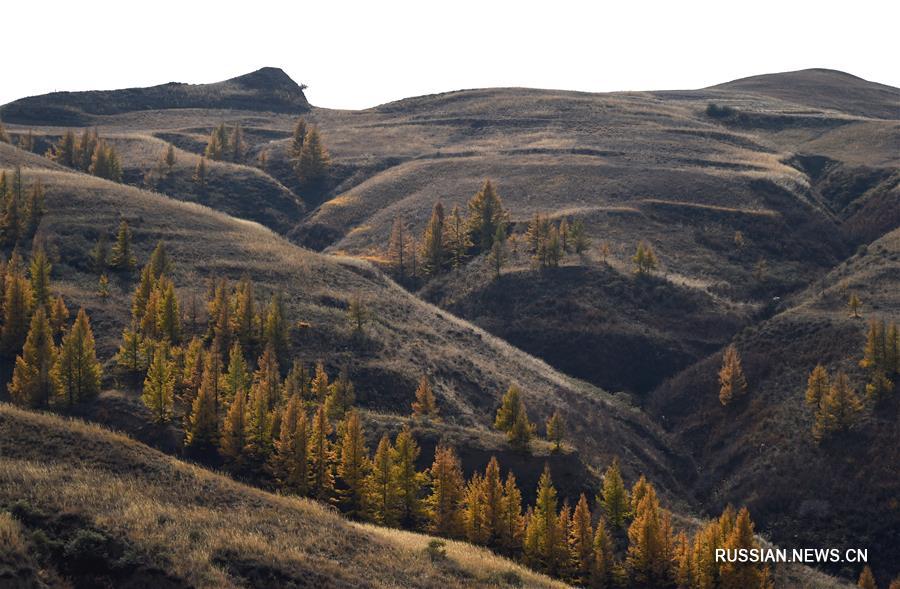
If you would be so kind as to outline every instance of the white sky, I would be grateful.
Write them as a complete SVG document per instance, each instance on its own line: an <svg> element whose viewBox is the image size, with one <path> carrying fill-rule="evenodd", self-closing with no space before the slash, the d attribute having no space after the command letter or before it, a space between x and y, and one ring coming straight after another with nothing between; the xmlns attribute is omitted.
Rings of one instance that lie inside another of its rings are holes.
<svg viewBox="0 0 900 589"><path fill-rule="evenodd" d="M719 1L666 0L501 2L489 0L349 1L257 0L237 3L179 0L95 2L16 0L2 3L0 23L0 105L20 97L58 90L106 89L152 85L172 81L202 83L230 78L265 66L282 67L294 80L308 84L307 96L314 105L335 108L365 108L400 98L463 88L513 86L598 91L698 88L750 75L816 67L838 69L877 82L900 86L900 3L894 0L841 2L794 0Z"/></svg>

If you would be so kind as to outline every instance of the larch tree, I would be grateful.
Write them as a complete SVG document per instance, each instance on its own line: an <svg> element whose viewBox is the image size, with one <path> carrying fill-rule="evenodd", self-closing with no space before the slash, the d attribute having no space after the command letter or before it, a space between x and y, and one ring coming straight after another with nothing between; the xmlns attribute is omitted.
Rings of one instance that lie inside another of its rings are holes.
<svg viewBox="0 0 900 589"><path fill-rule="evenodd" d="M861 572L857 584L860 589L877 589L877 584L871 569L869 565L866 565Z"/></svg>
<svg viewBox="0 0 900 589"><path fill-rule="evenodd" d="M48 312L50 308L50 275L52 267L46 254L43 249L39 247L35 251L32 257L30 268L32 303L35 308L43 308Z"/></svg>
<svg viewBox="0 0 900 589"><path fill-rule="evenodd" d="M340 371L338 378L329 386L329 391L324 404L326 413L330 419L339 419L343 418L346 412L351 409L355 401L355 388L350 379L346 368Z"/></svg>
<svg viewBox="0 0 900 589"><path fill-rule="evenodd" d="M720 572L720 582L722 589L749 589L760 588L763 577L763 568L754 563L726 562L721 563ZM735 551L755 549L759 547L754 535L754 526L750 518L749 512L745 506L740 511L737 516L733 527L724 541L723 547L727 550Z"/></svg>
<svg viewBox="0 0 900 589"><path fill-rule="evenodd" d="M808 378L805 396L805 400L808 406L817 409L830 386L830 379L826 368L818 363L811 372Z"/></svg>
<svg viewBox="0 0 900 589"><path fill-rule="evenodd" d="M330 157L324 146L317 128L313 126L307 129L299 157L296 162L295 171L300 181L307 185L314 185L320 183L326 178L330 164Z"/></svg>
<svg viewBox="0 0 900 589"><path fill-rule="evenodd" d="M444 224L444 241L445 253L448 258L453 268L458 268L463 265L472 246L466 226L458 206L454 205L448 218Z"/></svg>
<svg viewBox="0 0 900 589"><path fill-rule="evenodd" d="M268 346L272 346L275 355L279 362L284 362L287 357L289 349L289 344L287 314L282 295L276 291L272 296L266 309L264 326L263 331L263 345Z"/></svg>
<svg viewBox="0 0 900 589"><path fill-rule="evenodd" d="M564 422L561 414L557 408L546 423L546 436L547 440L553 443L555 452L559 452L561 448L561 444L564 436Z"/></svg>
<svg viewBox="0 0 900 589"><path fill-rule="evenodd" d="M564 566L568 552L565 538L559 524L559 515L557 511L557 491L553 485L549 467L545 465L543 473L539 480L534 511L528 526L534 526L538 540L536 560L549 575L557 575Z"/></svg>
<svg viewBox="0 0 900 589"><path fill-rule="evenodd" d="M521 406L521 392L519 388L516 384L511 384L501 400L501 405L496 414L494 425L495 428L502 431L509 431L515 422Z"/></svg>
<svg viewBox="0 0 900 589"><path fill-rule="evenodd" d="M848 302L849 315L854 318L860 318L860 311L862 304L860 299L856 293L851 293Z"/></svg>
<svg viewBox="0 0 900 589"><path fill-rule="evenodd" d="M60 139L51 149L51 159L64 166L71 168L76 168L76 138L73 130L67 130Z"/></svg>
<svg viewBox="0 0 900 589"><path fill-rule="evenodd" d="M633 583L638 586L664 586L670 577L672 563L665 558L665 547L670 542L665 536L665 528L663 524L663 516L653 487L648 485L635 510L634 519L628 529L629 542L626 559L626 566Z"/></svg>
<svg viewBox="0 0 900 589"><path fill-rule="evenodd" d="M498 228L505 224L508 215L504 209L500 198L490 180L486 180L481 188L469 201L467 205L468 211L466 222L467 233L469 240L478 251L484 253L490 252L495 239L498 234Z"/></svg>
<svg viewBox="0 0 900 589"><path fill-rule="evenodd" d="M476 472L469 480L464 490L464 524L466 540L470 543L475 544L486 545L488 540L488 534L486 529L484 516L485 498L483 479L482 475Z"/></svg>
<svg viewBox="0 0 900 589"><path fill-rule="evenodd" d="M261 357L257 360L257 368L253 375L253 386L259 388L265 400L268 409L272 409L278 404L281 394L279 365L273 346L266 346Z"/></svg>
<svg viewBox="0 0 900 589"><path fill-rule="evenodd" d="M309 492L312 497L322 501L330 500L334 493L334 467L335 457L331 442L328 437L332 431L332 427L327 417L324 407L320 406L315 415L312 424L309 446L309 461L310 465L309 480Z"/></svg>
<svg viewBox="0 0 900 589"><path fill-rule="evenodd" d="M287 460L284 485L286 489L299 495L308 495L310 476L308 422L306 412L301 409L298 413L294 433L290 440L291 444L287 448ZM282 434L287 429L282 425Z"/></svg>
<svg viewBox="0 0 900 589"><path fill-rule="evenodd" d="M503 513L503 492L504 492L499 463L496 457L492 456L485 470L483 481L483 487L484 507L483 514L486 542L489 546L499 546L500 532Z"/></svg>
<svg viewBox="0 0 900 589"><path fill-rule="evenodd" d="M369 322L371 314L365 301L359 293L354 293L349 302L347 309L347 315L348 321L355 336L361 336L365 334L365 325Z"/></svg>
<svg viewBox="0 0 900 589"><path fill-rule="evenodd" d="M215 369L207 364L216 364L211 354L205 354L202 381L196 396L193 401L190 415L188 421L188 429L186 439L186 445L196 452L203 453L210 452L216 445L220 441L216 385L213 376Z"/></svg>
<svg viewBox="0 0 900 589"><path fill-rule="evenodd" d="M392 452L392 471L393 485L396 490L399 521L402 526L413 529L417 526L423 515L423 502L421 496L421 490L428 477L415 469L420 450L408 427L404 427L397 435Z"/></svg>
<svg viewBox="0 0 900 589"><path fill-rule="evenodd" d="M193 181L198 187L202 191L206 189L208 182L208 175L206 157L200 156L193 175Z"/></svg>
<svg viewBox="0 0 900 589"><path fill-rule="evenodd" d="M442 204L439 200L433 207L432 214L423 234L421 248L421 267L425 276L434 276L441 273L445 268L447 260L445 240L444 209Z"/></svg>
<svg viewBox="0 0 900 589"><path fill-rule="evenodd" d="M607 520L613 528L618 529L624 528L625 523L630 511L630 499L621 475L618 459L614 459L604 474L601 490L597 498L597 502L603 510Z"/></svg>
<svg viewBox="0 0 900 589"><path fill-rule="evenodd" d="M497 227L495 235L490 248L488 258L496 279L501 278L502 269L508 258L506 243L506 226L501 222Z"/></svg>
<svg viewBox="0 0 900 589"><path fill-rule="evenodd" d="M249 464L255 469L261 468L268 461L272 448L273 424L273 417L271 411L270 393L267 388L266 381L258 380L251 387L248 399L245 456Z"/></svg>
<svg viewBox="0 0 900 589"><path fill-rule="evenodd" d="M395 273L401 280L405 279L407 264L405 260L406 240L406 231L405 224L402 218L398 217L393 220L391 231L388 242L387 255L388 263Z"/></svg>
<svg viewBox="0 0 900 589"><path fill-rule="evenodd" d="M498 548L506 554L515 554L521 549L524 532L524 518L522 514L522 497L514 475L510 469L504 482L501 517L500 518Z"/></svg>
<svg viewBox="0 0 900 589"><path fill-rule="evenodd" d="M300 117L295 124L292 135L289 151L290 158L296 160L300 158L307 132L307 124L304 118Z"/></svg>
<svg viewBox="0 0 900 589"><path fill-rule="evenodd" d="M181 315L179 309L179 303L177 298L173 281L162 276L157 287L159 291L159 300L156 319L156 330L160 337L172 345L177 345L180 341L182 327L181 324Z"/></svg>
<svg viewBox="0 0 900 589"><path fill-rule="evenodd" d="M175 379L174 368L170 360L169 347L164 341L156 345L151 363L144 381L143 390L141 398L145 405L149 409L154 423L159 424L167 423L171 419L173 411Z"/></svg>
<svg viewBox="0 0 900 589"><path fill-rule="evenodd" d="M517 413L515 421L510 429L507 433L507 439L512 447L521 452L526 453L529 451L531 439L533 435L535 427L528 418L524 403L520 398L520 407Z"/></svg>
<svg viewBox="0 0 900 589"><path fill-rule="evenodd" d="M33 308L30 282L25 277L21 259L18 254L14 252L7 267L4 284L4 293L2 309L2 334L0 334L0 346L4 355L11 358L21 350L29 328L29 318Z"/></svg>
<svg viewBox="0 0 900 589"><path fill-rule="evenodd" d="M57 387L52 375L52 370L56 360L56 352L51 327L44 308L39 307L32 316L29 331L21 355L16 358L12 379L8 387L9 394L16 403L35 408L43 408L48 407L57 394Z"/></svg>
<svg viewBox="0 0 900 589"><path fill-rule="evenodd" d="M422 376L415 392L415 399L412 404L413 416L428 419L437 419L438 417L436 398L430 383L427 377Z"/></svg>
<svg viewBox="0 0 900 589"><path fill-rule="evenodd" d="M594 532L592 522L592 516L586 496L582 493L573 513L569 543L572 556L575 579L580 585L586 585L589 581L593 566L594 540Z"/></svg>
<svg viewBox="0 0 900 589"><path fill-rule="evenodd" d="M99 395L102 370L96 356L95 342L88 315L82 307L78 313L72 327L65 336L60 347L58 358L53 370L53 377L56 382L58 397L64 406L71 407L75 404Z"/></svg>
<svg viewBox="0 0 900 589"><path fill-rule="evenodd" d="M569 233L569 241L574 252L579 255L583 255L587 251L590 246L590 241L586 233L583 221L580 219L576 219L571 226Z"/></svg>
<svg viewBox="0 0 900 589"><path fill-rule="evenodd" d="M735 345L731 344L724 350L722 366L718 374L718 378L720 387L719 394L719 400L723 406L727 406L735 399L745 394L747 389L747 382L742 368L740 356Z"/></svg>
<svg viewBox="0 0 900 589"><path fill-rule="evenodd" d="M252 381L252 376L250 373L239 341L235 341L232 346L229 352L229 361L222 388L223 396L227 402L231 402L241 392L246 393Z"/></svg>
<svg viewBox="0 0 900 589"><path fill-rule="evenodd" d="M176 161L176 155L174 147L172 144L168 144L163 160L167 167L170 169L175 165Z"/></svg>
<svg viewBox="0 0 900 589"><path fill-rule="evenodd" d="M243 162L246 152L246 148L244 140L244 136L242 128L239 122L233 127L229 143L229 155L232 162L239 163Z"/></svg>
<svg viewBox="0 0 900 589"><path fill-rule="evenodd" d="M132 248L132 234L127 221L122 219L118 230L116 241L111 251L110 266L114 269L121 271L130 271L136 266L136 260Z"/></svg>
<svg viewBox="0 0 900 589"><path fill-rule="evenodd" d="M55 341L59 341L66 329L70 314L68 309L62 296L59 295L54 298L49 317L51 327L53 335Z"/></svg>
<svg viewBox="0 0 900 589"><path fill-rule="evenodd" d="M426 506L429 522L429 532L438 535L451 538L461 538L464 531L464 515L463 504L465 483L460 461L452 447L439 445L435 451L434 461L429 471L430 475L431 492L426 501Z"/></svg>
<svg viewBox="0 0 900 589"><path fill-rule="evenodd" d="M644 241L638 243L635 255L633 256L632 261L635 267L635 273L641 276L646 275L655 270L658 264L658 259L650 244Z"/></svg>
<svg viewBox="0 0 900 589"><path fill-rule="evenodd" d="M220 442L220 453L231 468L240 468L243 462L244 450L247 445L247 431L248 427L247 410L247 390L241 389L236 392L230 404L223 423Z"/></svg>
<svg viewBox="0 0 900 589"><path fill-rule="evenodd" d="M377 523L388 526L396 524L398 519L397 498L397 491L393 474L393 449L389 438L386 433L381 439L377 447L373 460L373 467L368 482L369 501L373 520Z"/></svg>
<svg viewBox="0 0 900 589"><path fill-rule="evenodd" d="M862 404L851 384L847 375L843 372L839 372L835 377L828 392L821 400L813 428L813 434L816 440L820 441L835 433L847 431L854 427L862 410Z"/></svg>
<svg viewBox="0 0 900 589"><path fill-rule="evenodd" d="M590 587L597 589L606 589L612 586L613 572L615 563L614 559L615 553L612 538L607 530L605 518L601 517L597 523L594 535L593 544L592 565L590 573Z"/></svg>
<svg viewBox="0 0 900 589"><path fill-rule="evenodd" d="M320 360L316 364L314 376L311 383L312 394L315 401L319 403L324 403L330 391L329 378L324 366L324 362Z"/></svg>
<svg viewBox="0 0 900 589"><path fill-rule="evenodd" d="M338 466L338 475L343 486L340 492L341 503L349 516L355 518L363 518L366 514L366 481L371 467L365 442L365 438L359 414L355 410L347 413L342 429L343 435L341 446L341 457Z"/></svg>

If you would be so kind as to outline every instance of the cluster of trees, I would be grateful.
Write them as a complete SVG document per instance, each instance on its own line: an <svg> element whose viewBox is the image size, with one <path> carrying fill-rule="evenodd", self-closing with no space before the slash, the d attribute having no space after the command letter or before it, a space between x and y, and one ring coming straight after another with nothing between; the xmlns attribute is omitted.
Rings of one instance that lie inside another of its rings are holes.
<svg viewBox="0 0 900 589"><path fill-rule="evenodd" d="M636 252L632 258L632 261L635 267L635 273L641 276L646 275L650 273L658 267L658 260L654 251L651 245L644 241L640 241L637 246Z"/></svg>
<svg viewBox="0 0 900 589"><path fill-rule="evenodd" d="M289 149L289 155L294 170L300 182L307 186L314 186L326 180L330 163L330 157L324 145L319 132L315 126L308 125L302 116L297 122L294 128Z"/></svg>
<svg viewBox="0 0 900 589"><path fill-rule="evenodd" d="M243 131L240 123L237 123L229 130L223 122L213 129L204 152L206 158L217 161L229 161L237 163L243 162L246 152L246 147L243 136Z"/></svg>
<svg viewBox="0 0 900 589"><path fill-rule="evenodd" d="M867 396L876 403L894 391L894 379L900 372L900 333L895 322L888 324L883 320L872 320L869 324L864 352L860 365L869 371L869 381L866 387Z"/></svg>
<svg viewBox="0 0 900 589"><path fill-rule="evenodd" d="M33 152L35 144L35 139L33 130L29 129L27 133L19 135L16 142L16 146L19 148L29 152ZM1 120L0 122L0 143L14 144L11 138Z"/></svg>
<svg viewBox="0 0 900 589"><path fill-rule="evenodd" d="M61 296L51 297L50 292L51 265L43 249L36 249L32 255L27 278L21 257L15 251L8 262L0 263L0 283L3 287L2 313L3 323L0 329L0 342L4 356L10 357L18 352L8 390L15 403L34 408L44 408L55 406L69 408L98 394L102 370L96 356L94 337L86 310L80 309L72 325L68 324L69 312Z"/></svg>
<svg viewBox="0 0 900 589"><path fill-rule="evenodd" d="M51 146L47 154L49 158L62 165L113 181L120 182L122 178L122 170L118 154L112 145L100 137L96 129L85 129L78 138L72 130L67 130L55 145Z"/></svg>
<svg viewBox="0 0 900 589"><path fill-rule="evenodd" d="M567 219L563 218L558 223L554 223L545 215L536 212L528 226L525 237L527 245L527 250L531 257L533 265L540 268L557 267L566 254L570 253L583 254L588 248L590 244L585 232L583 222L579 218L570 225Z"/></svg>
<svg viewBox="0 0 900 589"><path fill-rule="evenodd" d="M45 195L43 186L40 180L34 180L26 190L21 168L17 166L9 175L6 170L0 171L0 243L5 246L12 247L32 237L36 231L41 218L45 211L44 201Z"/></svg>
<svg viewBox="0 0 900 589"><path fill-rule="evenodd" d="M387 258L392 269L400 279L415 278L421 275L431 277L460 266L471 256L483 253L489 255L498 272L505 259L505 247L509 214L503 207L501 199L490 180L485 180L481 188L468 202L465 218L456 205L446 218L442 203L436 202L420 242L407 228L402 218L395 218L388 243Z"/></svg>

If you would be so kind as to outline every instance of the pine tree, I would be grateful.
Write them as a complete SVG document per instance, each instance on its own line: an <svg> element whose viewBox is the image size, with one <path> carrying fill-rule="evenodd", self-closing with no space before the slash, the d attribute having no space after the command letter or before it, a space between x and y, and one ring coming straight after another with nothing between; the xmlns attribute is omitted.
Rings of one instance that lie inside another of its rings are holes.
<svg viewBox="0 0 900 589"><path fill-rule="evenodd" d="M296 160L300 158L307 131L307 125L305 119L301 117L296 122L293 132L289 152L290 158Z"/></svg>
<svg viewBox="0 0 900 589"><path fill-rule="evenodd" d="M334 479L333 470L335 457L328 436L333 431L324 409L320 406L313 420L309 446L310 477L309 488L310 495L319 500L325 501L330 499L334 492Z"/></svg>
<svg viewBox="0 0 900 589"><path fill-rule="evenodd" d="M467 253L472 246L466 227L458 206L454 205L449 217L444 225L445 237L444 235L445 252L448 257L453 268L459 268L465 261Z"/></svg>
<svg viewBox="0 0 900 589"><path fill-rule="evenodd" d="M630 499L621 476L618 459L614 459L605 472L601 491L596 501L602 508L610 525L615 529L620 529L624 527L626 519L629 514Z"/></svg>
<svg viewBox="0 0 900 589"><path fill-rule="evenodd" d="M870 567L867 564L863 569L859 577L857 584L859 588L864 589L877 589L877 585L874 576Z"/></svg>
<svg viewBox="0 0 900 589"><path fill-rule="evenodd" d="M360 418L356 411L350 411L347 415L343 425L343 438L341 448L341 458L338 468L338 474L344 486L341 492L341 501L346 513L352 518L362 518L366 512L366 481L371 468Z"/></svg>
<svg viewBox="0 0 900 589"><path fill-rule="evenodd" d="M720 581L722 589L743 589L760 587L762 579L762 568L753 563L738 563L725 561L720 566ZM725 539L723 547L727 550L737 551L744 549L754 549L758 548L754 533L754 527L746 507L740 510L733 527Z"/></svg>
<svg viewBox="0 0 900 589"><path fill-rule="evenodd" d="M435 396L427 377L423 376L420 379L419 384L415 392L415 400L412 405L413 416L428 419L438 419L438 413Z"/></svg>
<svg viewBox="0 0 900 589"><path fill-rule="evenodd" d="M242 388L235 394L226 414L222 427L220 443L220 453L231 467L237 469L242 466L245 448L247 444L248 417L247 412L247 392Z"/></svg>
<svg viewBox="0 0 900 589"><path fill-rule="evenodd" d="M82 307L78 313L72 327L63 339L53 373L61 403L68 407L94 397L99 393L102 370L96 356L95 341L87 314Z"/></svg>
<svg viewBox="0 0 900 589"><path fill-rule="evenodd" d="M141 398L145 405L150 411L154 423L161 424L168 422L172 417L174 397L175 376L172 364L169 357L169 351L167 343L160 343L155 346L153 357L144 382L143 392Z"/></svg>
<svg viewBox="0 0 900 589"><path fill-rule="evenodd" d="M194 172L193 181L198 187L202 191L206 189L208 181L208 174L207 170L206 157L201 156L199 159Z"/></svg>
<svg viewBox="0 0 900 589"><path fill-rule="evenodd" d="M830 385L829 378L826 368L820 364L817 364L810 374L807 383L807 387L805 395L806 404L817 409L822 399L828 391Z"/></svg>
<svg viewBox="0 0 900 589"><path fill-rule="evenodd" d="M330 164L330 157L323 145L320 136L316 127L311 127L306 132L300 154L297 160L295 170L300 181L308 185L315 184L322 181L326 177L328 168Z"/></svg>
<svg viewBox="0 0 900 589"><path fill-rule="evenodd" d="M434 276L441 273L445 267L447 259L445 242L444 211L443 204L439 200L433 207L432 214L423 234L421 256L423 273L427 276Z"/></svg>
<svg viewBox="0 0 900 589"><path fill-rule="evenodd" d="M722 405L726 406L735 399L746 393L747 388L747 384L741 364L740 356L734 343L725 348L722 366L718 374L720 388L719 395L719 399Z"/></svg>
<svg viewBox="0 0 900 589"><path fill-rule="evenodd" d="M429 521L429 532L438 535L451 538L461 538L464 531L464 512L462 507L464 496L464 478L459 459L452 447L439 445L435 451L434 461L430 469L431 493L427 499L426 504Z"/></svg>
<svg viewBox="0 0 900 589"><path fill-rule="evenodd" d="M502 399L500 408L498 409L494 423L494 427L499 430L507 432L511 429L517 418L519 410L522 406L520 389L513 383L507 390Z"/></svg>
<svg viewBox="0 0 900 589"><path fill-rule="evenodd" d="M52 376L52 371L57 355L50 325L44 308L38 308L31 318L30 327L21 355L16 358L12 380L8 387L9 393L13 400L19 404L31 407L48 407L52 399L56 397L56 384Z"/></svg>
<svg viewBox="0 0 900 589"><path fill-rule="evenodd" d="M385 434L381 439L374 455L372 471L367 485L370 497L369 502L371 506L373 520L377 523L388 526L396 524L398 519L397 500L397 491L393 474L393 450L389 437Z"/></svg>
<svg viewBox="0 0 900 589"><path fill-rule="evenodd" d="M559 452L561 448L561 443L564 436L564 422L559 410L556 410L546 422L546 436L548 441L554 443L554 451Z"/></svg>
<svg viewBox="0 0 900 589"><path fill-rule="evenodd" d="M468 214L466 220L466 227L469 240L479 252L485 253L491 250L500 227L505 224L508 216L502 205L502 202L489 179L485 181L481 188L468 202Z"/></svg>
<svg viewBox="0 0 900 589"><path fill-rule="evenodd" d="M816 415L813 433L816 440L820 441L834 433L848 431L856 424L859 414L862 410L862 405L855 391L850 384L849 379L845 373L838 372L828 392L821 400L819 410Z"/></svg>
<svg viewBox="0 0 900 589"><path fill-rule="evenodd" d="M136 260L132 250L132 235L127 221L122 220L118 230L116 242L111 250L110 267L120 271L129 271L134 268L136 264Z"/></svg>
<svg viewBox="0 0 900 589"><path fill-rule="evenodd" d="M855 293L851 293L848 303L848 307L850 311L849 315L854 318L859 318L860 314L859 312L862 304L860 299Z"/></svg>
<svg viewBox="0 0 900 589"><path fill-rule="evenodd" d="M576 506L572 519L571 532L569 538L569 542L575 575L575 581L583 585L588 584L593 566L594 542L594 532L592 524L592 517L586 496L582 493Z"/></svg>
<svg viewBox="0 0 900 589"><path fill-rule="evenodd" d="M426 479L425 475L416 471L416 463L420 450L409 429L405 427L397 434L391 456L393 465L392 472L393 484L397 492L397 500L399 520L401 525L410 529L415 528L423 515L423 504L420 494Z"/></svg>

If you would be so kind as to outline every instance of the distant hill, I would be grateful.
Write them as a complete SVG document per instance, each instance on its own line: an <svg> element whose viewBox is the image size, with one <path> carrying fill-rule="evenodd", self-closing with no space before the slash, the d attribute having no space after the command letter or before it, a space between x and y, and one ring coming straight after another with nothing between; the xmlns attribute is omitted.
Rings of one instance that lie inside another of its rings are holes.
<svg viewBox="0 0 900 589"><path fill-rule="evenodd" d="M189 84L173 82L152 87L102 91L58 92L21 99L0 107L0 118L9 123L83 126L91 123L91 115L106 115L145 110L198 108L213 109L232 109L298 113L307 112L311 108L301 87L279 68L266 67L251 73L220 82L208 84Z"/></svg>
<svg viewBox="0 0 900 589"><path fill-rule="evenodd" d="M868 81L850 74L834 70L817 68L781 73L769 74L747 77L710 87L714 89L756 93L800 104L837 110L856 115L884 119L900 119L900 89L890 86Z"/></svg>

